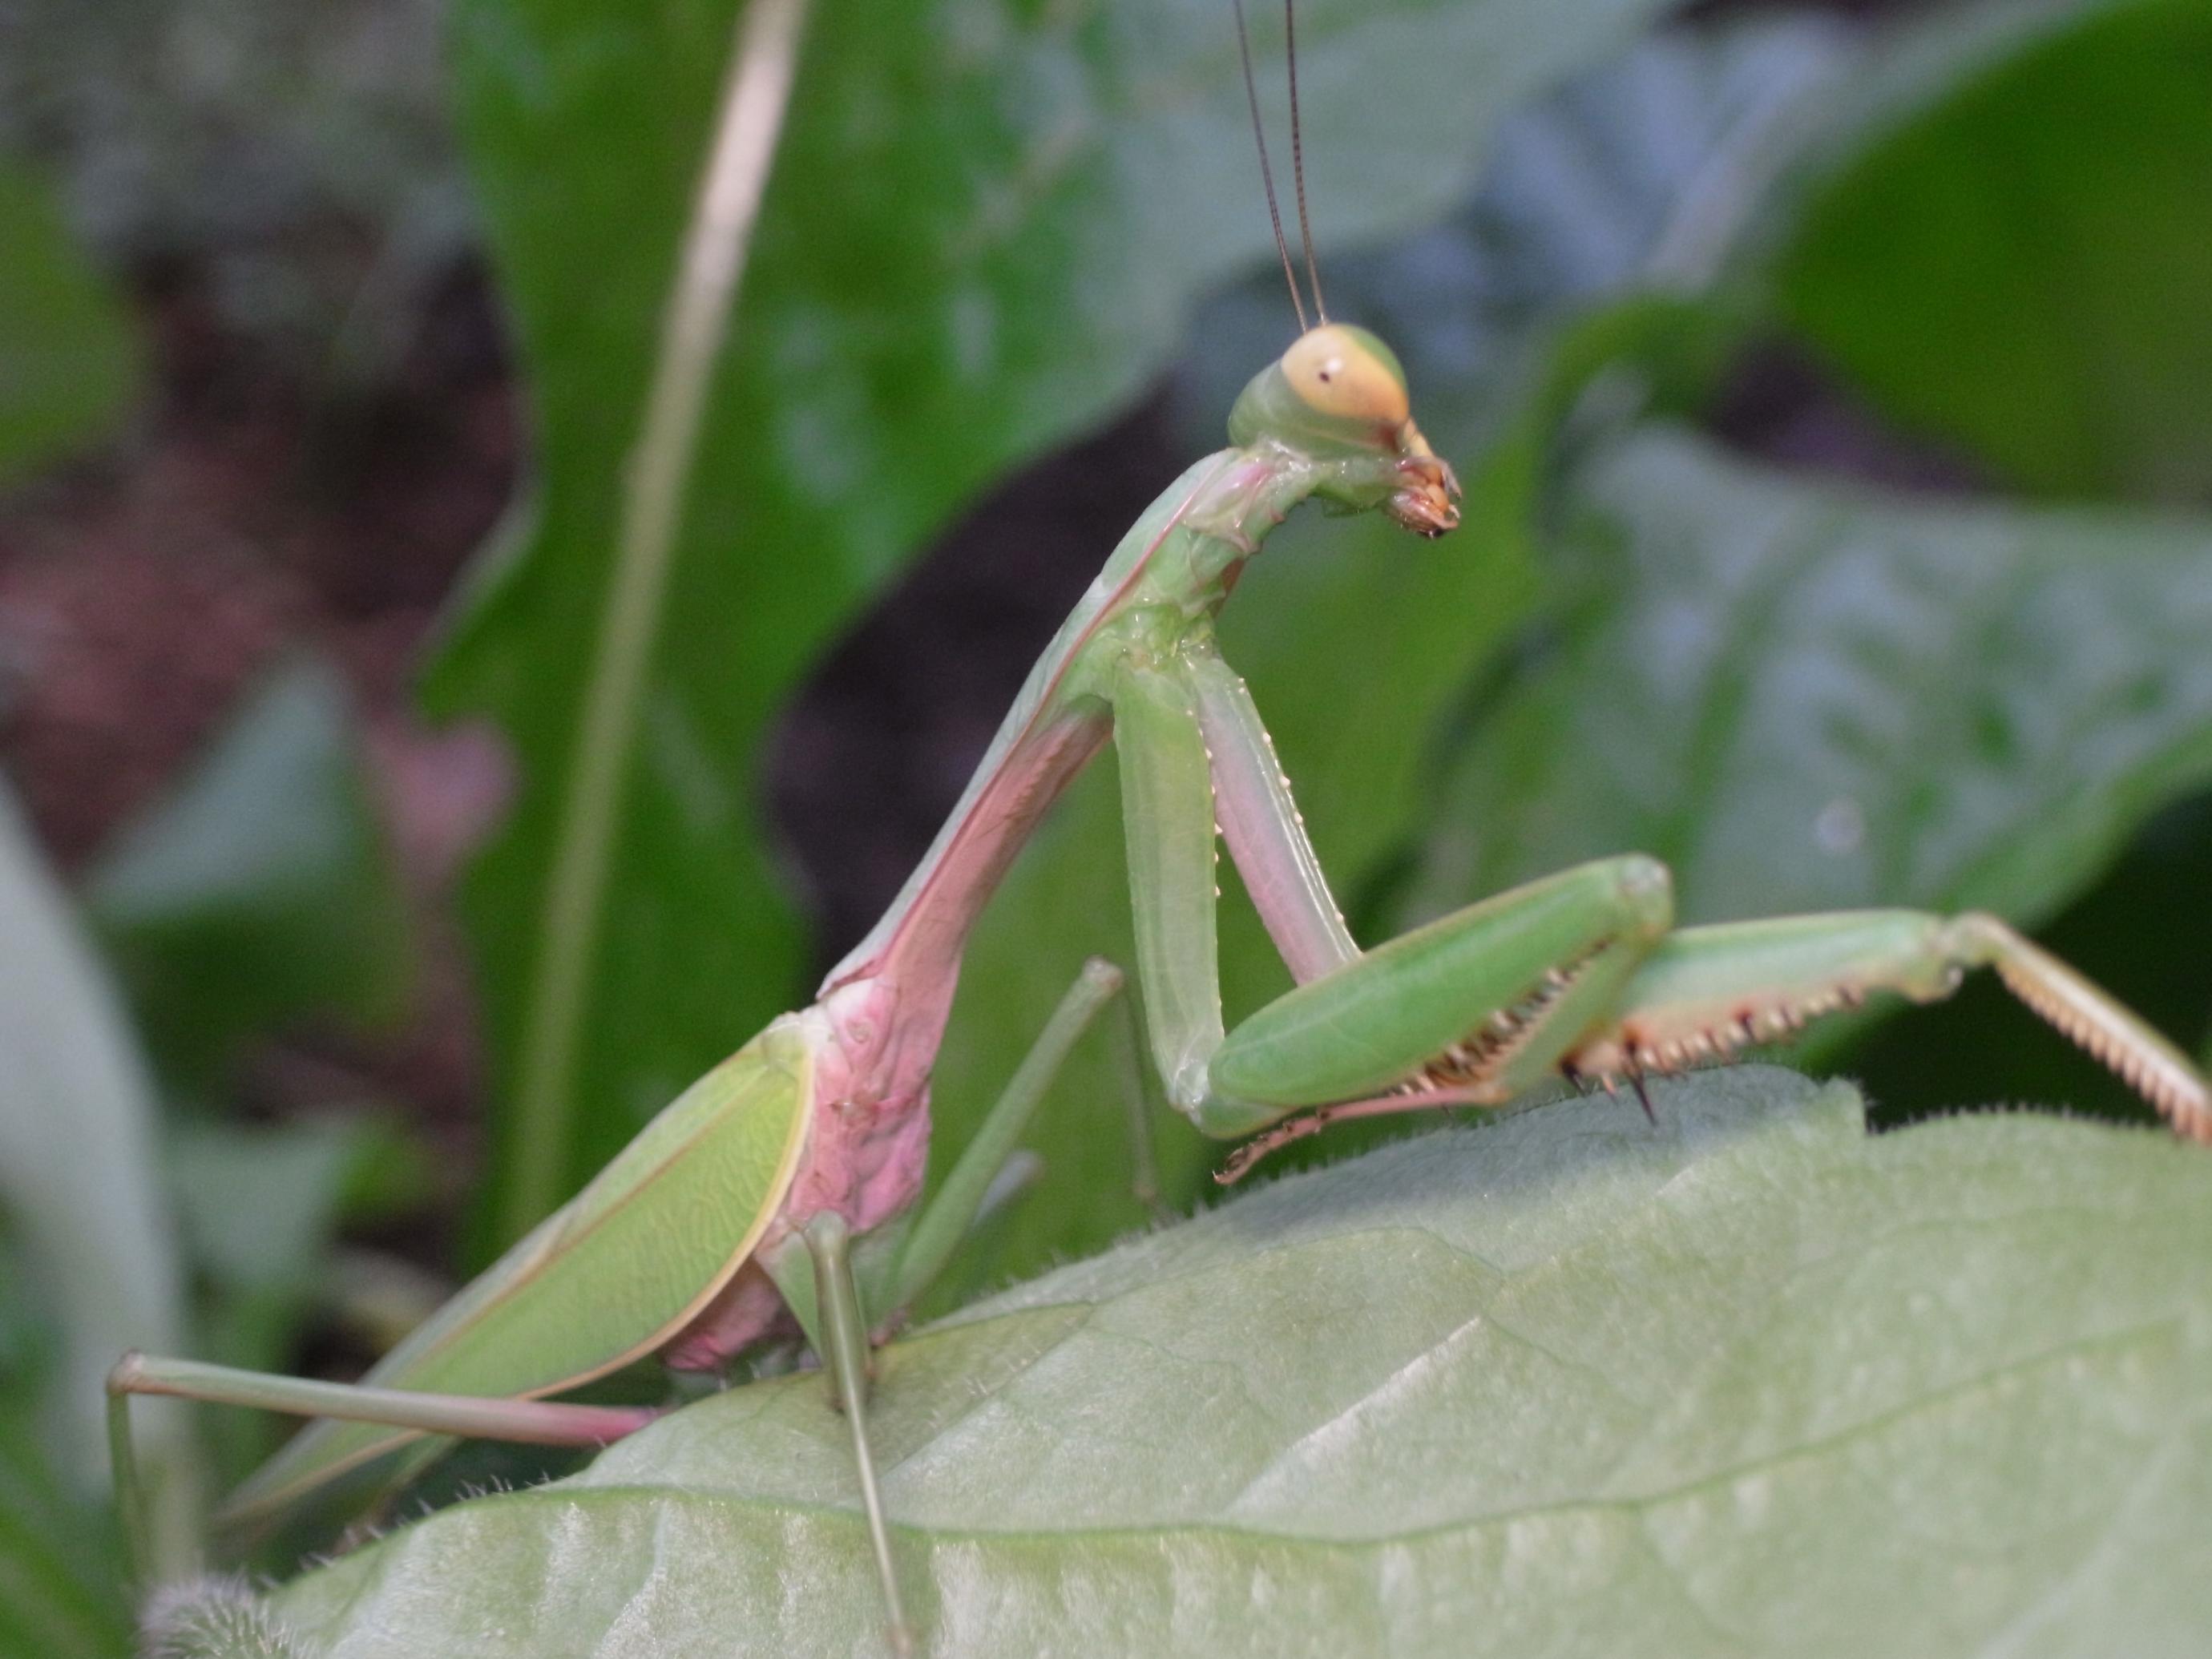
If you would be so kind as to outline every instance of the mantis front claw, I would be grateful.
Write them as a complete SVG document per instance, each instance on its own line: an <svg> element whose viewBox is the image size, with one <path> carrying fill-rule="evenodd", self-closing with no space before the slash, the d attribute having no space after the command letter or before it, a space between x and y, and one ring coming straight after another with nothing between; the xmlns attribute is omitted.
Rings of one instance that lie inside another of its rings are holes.
<svg viewBox="0 0 2212 1659"><path fill-rule="evenodd" d="M1994 916L1978 912L1948 918L1908 910L1874 910L1797 916L1668 931L1628 945L1637 961L1596 1005L1571 994L1593 963L1620 941L1609 934L1501 1007L1489 987L1470 988L1461 1006L1471 1035L1450 1044L1393 1088L1328 1103L1275 1124L1237 1151L1217 1179L1237 1181L1269 1152L1342 1119L1468 1103L1493 1104L1553 1072L1571 1081L1595 1077L1610 1089L1627 1080L1651 1115L1643 1080L1728 1059L1744 1048L1792 1037L1808 1024L1886 993L1922 1003L1949 997L1973 968L1990 967L2021 1001L2128 1084L2187 1139L2212 1142L2212 1085L2175 1047L2106 992ZM1512 938L1561 908L1557 877L1461 913ZM1580 895L1584 918L1597 918L1601 889ZM1547 926L1571 927L1565 915L1553 915Z"/></svg>

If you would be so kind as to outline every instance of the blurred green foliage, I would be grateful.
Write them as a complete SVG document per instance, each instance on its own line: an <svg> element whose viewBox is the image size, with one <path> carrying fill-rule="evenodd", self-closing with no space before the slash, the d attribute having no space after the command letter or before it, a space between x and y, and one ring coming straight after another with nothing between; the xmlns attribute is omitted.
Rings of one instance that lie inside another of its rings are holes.
<svg viewBox="0 0 2212 1659"><path fill-rule="evenodd" d="M112 1532L95 1506L105 1462L101 1381L123 1348L185 1341L184 1268L157 1176L155 1103L152 1080L113 988L60 885L46 866L9 793L0 797L0 1439L9 1449L0 1468L0 1574L22 1589L7 1598L0 1625L42 1639L20 1652L115 1652L128 1620L117 1615L120 1580ZM149 1475L161 1502L153 1529L162 1563L171 1570L190 1562L200 1468L180 1411L160 1401L143 1424Z"/></svg>
<svg viewBox="0 0 2212 1659"><path fill-rule="evenodd" d="M0 158L0 486L11 483L102 433L119 416L137 387L139 354L119 300L71 240L58 206L42 181L4 155Z"/></svg>
<svg viewBox="0 0 2212 1659"><path fill-rule="evenodd" d="M0 1437L10 1448L0 1480L0 1576L19 1590L0 1599L0 1654L119 1654L128 1648L119 1537L106 1510L101 1379L125 1348L192 1351L252 1366L290 1364L303 1320L337 1297L331 1250L341 1215L364 1216L420 1196L428 1182L413 1146L362 1116L247 1128L205 1120L241 1043L309 1013L385 1014L410 970L404 908L367 794L342 694L325 670L304 663L283 671L248 704L174 796L125 828L94 884L91 913L75 915L5 796L0 805ZM160 1510L156 1549L172 1572L194 1560L207 1487L237 1478L269 1450L275 1428L240 1414L216 1425L211 1467L183 1411L157 1401L134 1413ZM121 991L94 952L94 922L103 924L143 1029L134 1031ZM159 1122L161 1093L198 1109Z"/></svg>
<svg viewBox="0 0 2212 1659"><path fill-rule="evenodd" d="M371 799L349 695L331 665L304 657L281 665L256 687L177 788L119 833L86 879L86 902L135 999L148 1037L173 1085L205 1087L246 1039L312 1014L338 1013L365 1027L390 1021L404 1006L413 972L409 905Z"/></svg>
<svg viewBox="0 0 2212 1659"><path fill-rule="evenodd" d="M2141 510L1918 500L1751 466L1677 429L1647 426L1577 469L1547 564L1551 600L1521 645L1512 679L1468 721L1449 757L1407 916L1419 919L1570 862L1633 845L1666 860L1676 873L1680 914L1692 922L1888 904L1990 909L2032 927L2084 891L2159 806L2212 781L2212 525ZM2180 1040L2202 1036L2207 988L2178 935L2167 947L2154 927L2124 945L2088 953L2093 969L2157 951L2186 989ZM1904 1115L2002 1096L2005 1079L1964 1073L1884 1091L1877 1103ZM2069 1075L2064 1098L2136 1118L2143 1110L2115 1079ZM1996 1050L2027 1032L2047 1066L2058 1042L2014 1019L2002 1040L1964 1040L1970 1053ZM1836 1063L1837 1028L1808 1040L1811 1064Z"/></svg>
<svg viewBox="0 0 2212 1659"><path fill-rule="evenodd" d="M1659 0L1314 2L1300 17L1313 193L1338 312L1399 347L1425 427L1470 486L1466 528L1431 549L1373 524L1297 523L1256 564L1224 621L1352 919L1370 943L1442 906L1631 844L1669 858L1694 919L1844 903L1986 904L2036 923L2195 1041L2212 995L2199 962L2212 686L2199 644L2212 605L2212 32L2184 0L2036 0L1874 30L1794 15L1638 35ZM547 933L579 714L618 569L616 527L668 284L728 43L727 5L611 8L603 0L458 0L451 25L456 106L538 447L529 495L459 601L427 689L441 714L489 714L513 742L516 814L479 860L466 898L497 1064L475 1248L561 1194L518 1192L514 1154L537 1135L572 1188L693 1077L769 1017L802 1000L813 958L762 821L757 771L767 734L840 635L929 538L1008 470L1090 428L1173 368L1173 398L1194 451L1215 441L1229 398L1279 347L1285 308L1272 274L1218 292L1262 252L1243 105L1224 9L1208 0L1048 8L823 0L722 362L603 874L577 1064L552 1115L519 1114L512 1085ZM353 715L332 675L297 664L259 689L169 802L118 839L83 895L112 958L94 959L28 845L7 848L0 887L40 908L50 948L0 1012L0 1579L46 1588L0 1615L0 1650L116 1652L113 1540L91 1494L87 1380L125 1342L285 1364L302 1319L328 1298L341 1218L365 1188L423 1179L404 1144L317 1121L246 1129L208 1110L255 1034L306 1017L388 1012L412 975L405 907L362 778ZM1085 954L1128 955L1117 798L1097 767L1044 827L979 929L936 1088L939 1138L955 1149ZM51 202L0 174L0 475L65 453L120 410L137 354L113 304L62 236ZM1081 1056L1046 1107L1034 1140L1045 1170L969 1283L1089 1255L1142 1222L1102 1054ZM1928 445L1957 475L1990 483L1970 502L1807 476L1711 434L1778 357L1808 357L1839 383L1828 410ZM1992 1098L2093 1099L1989 999L1814 1059L1865 1059L1899 1116ZM1942 1143L1996 1180L1986 1206L2006 1211L2089 1132L1986 1122ZM2037 1287L2129 1270L2111 1245L2071 1233L2010 1267L1990 1308L2039 1316ZM1291 1277L1220 1294L1310 1344L1279 1362L1317 1371L1343 1348L1341 1328ZM1224 908L1223 971L1233 1012L1285 981L1239 894ZM1218 1154L1176 1121L1158 1135L1171 1203L1199 1200ZM844 1571L853 1536L842 1516L780 1533L800 1577ZM1586 1420L1532 1387L1497 1455ZM2053 1459L2089 1457L2090 1385L2057 1391ZM1700 1241L1692 1254L1752 1273L1772 1216ZM1565 1116L1516 1122L1537 1165L1581 1168ZM2188 1245L2115 1176L2119 1218L2168 1260ZM427 1570L410 1546L367 1558L299 1593ZM1910 1335L1887 1322L1907 1289L1861 1284L1867 1352ZM451 202L443 166L400 167L383 202ZM1695 1441L1741 1398L1691 1389L1670 1428ZM2028 1504L2040 1475L2019 1459L1989 1474L1998 1510ZM227 1473L255 1455L265 1425L226 1425L216 1460ZM1922 1194L1929 1226L1972 1183L1936 1167ZM1744 1349L1745 1389L1787 1395L1784 1363ZM1729 1079L1672 1091L1685 1114L1726 1113ZM1827 1148L1862 1174L1922 1142ZM1121 1363L1073 1376L1077 1396L1144 1382ZM2116 1139L2056 1174L2152 1158ZM1789 1396L1802 1423L1834 1407L1816 1386ZM1699 1170L1757 1193L1772 1170ZM1745 1131L1771 1151L1795 1132L1782 1117ZM1404 1449L1383 1429L1355 1438L1386 1462Z"/></svg>
<svg viewBox="0 0 2212 1659"><path fill-rule="evenodd" d="M1964 450L2010 486L2040 494L2142 499L2201 507L2212 495L2212 125L2204 118L2212 76L2212 11L2197 0L2126 0L2069 7L2002 0L1932 35L1884 78L1858 151L1820 193L1775 273L1784 318L1906 428Z"/></svg>

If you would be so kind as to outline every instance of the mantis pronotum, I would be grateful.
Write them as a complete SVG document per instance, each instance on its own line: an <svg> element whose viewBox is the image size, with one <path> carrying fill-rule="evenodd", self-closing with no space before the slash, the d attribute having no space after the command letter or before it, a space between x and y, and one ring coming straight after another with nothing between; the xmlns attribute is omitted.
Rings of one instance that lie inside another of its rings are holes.
<svg viewBox="0 0 2212 1659"><path fill-rule="evenodd" d="M1396 358L1371 334L1327 320L1307 240L1315 320L1237 400L1226 448L1194 464L1139 518L1038 661L958 805L891 908L803 1010L780 1018L669 1106L595 1181L389 1354L358 1386L326 1385L134 1356L115 1373L118 1422L131 1392L174 1393L319 1417L233 1500L241 1514L276 1506L364 1461L428 1434L600 1443L650 1421L651 1410L565 1405L544 1400L655 1352L680 1369L716 1369L791 1317L804 1329L848 1412L892 1626L904 1628L865 1437L866 1351L927 1285L970 1221L1062 1056L1121 987L1119 970L1097 963L1078 981L930 1208L899 1231L922 1186L931 1074L969 930L1025 840L1068 781L1112 737L1121 775L1132 902L1152 1056L1171 1103L1206 1134L1252 1139L1231 1166L1335 1118L1455 1104L1501 1104L1552 1076L1628 1083L1717 1057L1876 993L1931 1000L1987 964L2031 1006L2112 1066L2191 1139L2212 1139L2212 1092L2187 1061L2133 1014L1993 918L1881 911L1675 929L1667 870L1634 854L1583 866L1486 901L1363 954L1341 921L1251 697L1218 651L1213 622L1243 565L1291 509L1311 496L1435 537L1455 526L1457 483L1419 432ZM1217 829L1298 988L1230 1029L1223 1018L1214 939ZM1295 300L1299 281L1278 219L1276 238Z"/></svg>

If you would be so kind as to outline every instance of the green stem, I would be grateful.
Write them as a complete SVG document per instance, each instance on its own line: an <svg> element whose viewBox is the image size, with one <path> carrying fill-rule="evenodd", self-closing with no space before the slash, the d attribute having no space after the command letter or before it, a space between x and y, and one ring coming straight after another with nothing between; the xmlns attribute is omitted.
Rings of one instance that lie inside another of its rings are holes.
<svg viewBox="0 0 2212 1659"><path fill-rule="evenodd" d="M714 148L688 227L678 280L669 299L646 409L628 470L629 481L604 618L586 685L560 812L553 866L545 890L519 1069L513 1170L497 1218L501 1239L517 1238L563 1199L589 970L599 938L623 789L714 365L720 353L787 101L807 0L751 0L744 9L718 111Z"/></svg>

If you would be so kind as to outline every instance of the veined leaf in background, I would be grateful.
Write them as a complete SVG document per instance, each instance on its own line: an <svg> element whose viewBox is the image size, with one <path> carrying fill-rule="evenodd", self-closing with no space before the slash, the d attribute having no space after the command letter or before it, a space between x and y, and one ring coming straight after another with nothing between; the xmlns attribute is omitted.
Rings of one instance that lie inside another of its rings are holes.
<svg viewBox="0 0 2212 1659"><path fill-rule="evenodd" d="M695 1076L799 994L804 950L759 840L755 777L763 726L826 641L928 532L1000 470L1095 421L1160 368L1192 293L1256 255L1266 238L1230 16L1210 0L1038 9L990 0L873 6L829 0L817 11L728 352L714 396L644 693L629 712L638 760L619 807L560 1165L572 1189ZM538 442L538 492L498 568L484 571L429 689L436 707L493 714L519 749L523 793L513 825L477 870L468 904L504 1074L513 1079L541 934L544 884L571 828L557 819L580 705L579 674L603 628L621 483L729 33L724 5L615 15L545 0L465 0L454 37L465 136L526 368ZM1420 6L1340 0L1308 8L1300 27L1311 191L1330 239L1367 237L1442 210L1461 190L1500 116L1520 98L1627 37L1663 0L1500 0Z"/></svg>
<svg viewBox="0 0 2212 1659"><path fill-rule="evenodd" d="M2212 1586L2194 1567L2195 1520L2212 1495L2212 1161L2158 1134L2029 1117L1960 1119L1869 1139L1850 1090L1748 1067L1661 1085L1655 1130L1631 1103L1592 1097L1419 1139L1277 1185L996 1298L885 1350L873 1427L909 1599L933 1652L988 1655L1651 1652L1683 1656L1982 1650L2029 1628L2039 1654L2191 1653L2212 1615ZM812 1376L720 1394L619 1443L578 1478L450 1510L303 1578L275 1598L307 1648L356 1658L467 1650L487 1659L643 1639L660 1656L874 1651L881 1627L842 1429Z"/></svg>
<svg viewBox="0 0 2212 1659"><path fill-rule="evenodd" d="M2050 495L2118 495L2175 502L2212 503L2212 219L2211 11L2198 0L2000 0L1908 34L1893 79L1901 87L1813 195L1776 274L1783 314L1894 419L1918 433L1961 447L2014 485Z"/></svg>

